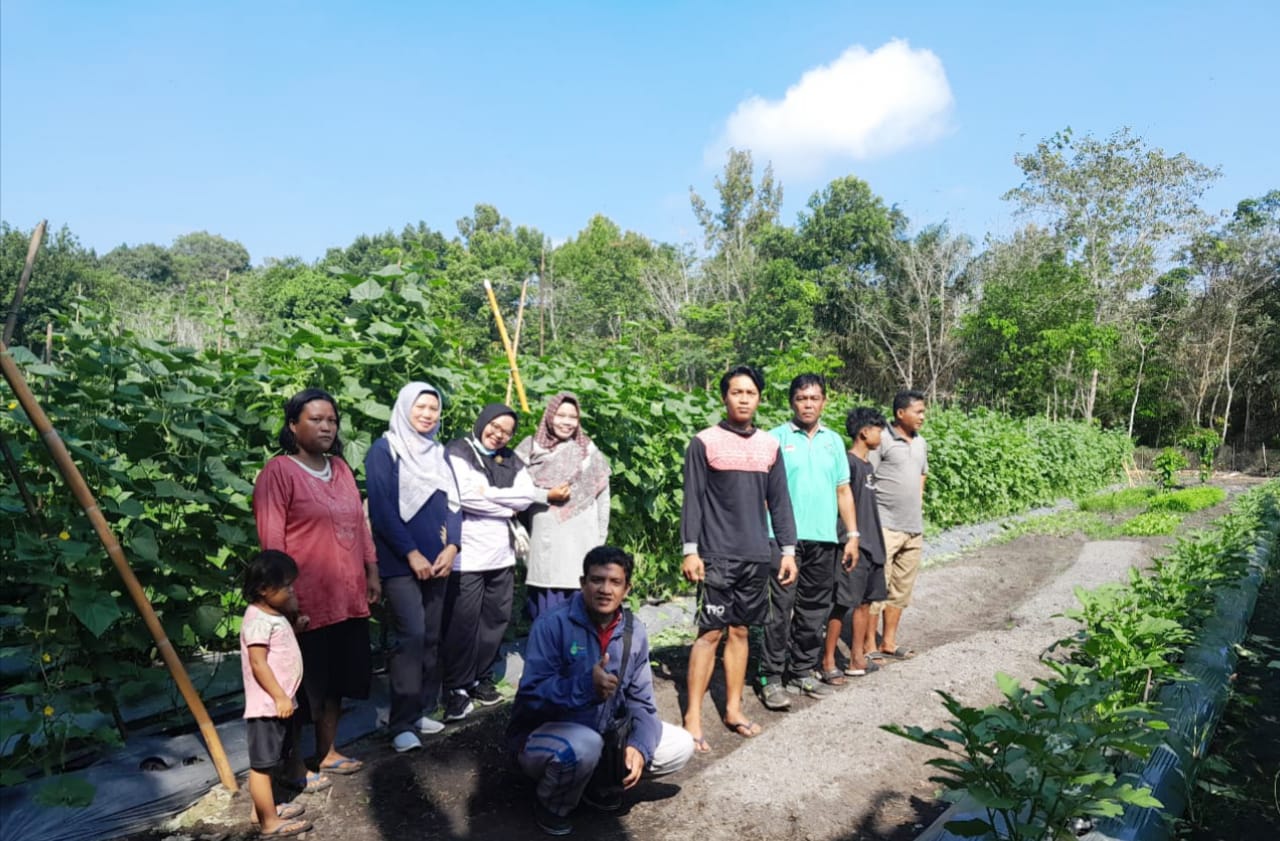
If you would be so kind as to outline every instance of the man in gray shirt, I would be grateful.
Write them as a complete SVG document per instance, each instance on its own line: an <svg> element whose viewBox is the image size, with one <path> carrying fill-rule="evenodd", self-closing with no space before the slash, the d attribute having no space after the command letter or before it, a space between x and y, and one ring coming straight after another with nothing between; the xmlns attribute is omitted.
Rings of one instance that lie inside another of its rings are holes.
<svg viewBox="0 0 1280 841"><path fill-rule="evenodd" d="M903 610L909 605L922 554L923 512L923 496L927 471L927 444L919 432L924 422L926 407L924 395L920 391L904 390L895 395L893 404L894 420L882 436L880 447L872 455L877 491L877 498L886 552L885 574L888 593L887 601L873 603L865 648L871 658L908 659L915 656L915 651L897 644L896 636ZM876 640L877 612L883 616L883 632L878 646Z"/></svg>

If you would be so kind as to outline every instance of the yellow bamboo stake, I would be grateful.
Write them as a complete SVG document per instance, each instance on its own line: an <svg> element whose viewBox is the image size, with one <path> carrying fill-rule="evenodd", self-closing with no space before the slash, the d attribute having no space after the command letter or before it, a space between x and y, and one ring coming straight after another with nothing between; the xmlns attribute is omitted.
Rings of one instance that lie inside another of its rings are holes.
<svg viewBox="0 0 1280 841"><path fill-rule="evenodd" d="M4 343L0 341L0 368L27 416L35 427L74 496L84 510L120 576L153 638L162 657L198 725L222 783L231 792L237 791L236 780L216 730L200 697L157 617L149 600L126 558L121 547L63 442L31 391Z"/></svg>
<svg viewBox="0 0 1280 841"><path fill-rule="evenodd" d="M514 353L518 356L521 339L521 334L529 280L527 276L523 282L519 303L516 326L513 341L513 347ZM505 401L508 405L510 404L513 380L509 375Z"/></svg>
<svg viewBox="0 0 1280 841"><path fill-rule="evenodd" d="M507 331L491 282L486 278L483 283L509 362L511 375L513 379L523 412L528 413L529 408L522 380L519 373L516 355Z"/></svg>

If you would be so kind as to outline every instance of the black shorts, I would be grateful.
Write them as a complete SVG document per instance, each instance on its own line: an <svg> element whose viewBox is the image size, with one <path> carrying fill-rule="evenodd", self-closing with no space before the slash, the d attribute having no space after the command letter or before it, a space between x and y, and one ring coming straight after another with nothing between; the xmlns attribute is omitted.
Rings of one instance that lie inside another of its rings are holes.
<svg viewBox="0 0 1280 841"><path fill-rule="evenodd" d="M262 717L245 719L246 731L250 768L256 771L267 772L281 764L293 751L296 723L294 718Z"/></svg>
<svg viewBox="0 0 1280 841"><path fill-rule="evenodd" d="M845 570L843 564L838 562L834 590L834 604L842 611L868 603L887 599L887 589L884 566L875 564L866 553L860 553L857 565L850 571Z"/></svg>
<svg viewBox="0 0 1280 841"><path fill-rule="evenodd" d="M698 587L698 627L702 631L720 629L732 625L763 625L768 612L768 582L771 566L767 563L736 560L710 559L704 560L705 578Z"/></svg>
<svg viewBox="0 0 1280 841"><path fill-rule="evenodd" d="M300 700L305 700L312 720L324 702L344 698L364 699L369 697L371 678L371 657L368 618L355 618L299 634L298 641L303 661L303 674Z"/></svg>

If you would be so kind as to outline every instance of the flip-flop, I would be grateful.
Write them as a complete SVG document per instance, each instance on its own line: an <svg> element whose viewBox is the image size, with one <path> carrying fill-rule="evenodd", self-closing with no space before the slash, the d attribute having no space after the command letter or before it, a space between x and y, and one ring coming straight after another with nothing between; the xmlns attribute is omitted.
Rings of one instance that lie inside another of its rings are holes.
<svg viewBox="0 0 1280 841"><path fill-rule="evenodd" d="M709 744L704 736L692 737L695 747L695 753L699 753L703 754L712 752L712 748Z"/></svg>
<svg viewBox="0 0 1280 841"><path fill-rule="evenodd" d="M342 775L351 775L357 773L363 769L364 763L360 760L350 757L345 757L329 765L323 765L319 766L321 772Z"/></svg>
<svg viewBox="0 0 1280 841"><path fill-rule="evenodd" d="M880 657L898 660L907 660L916 657L916 652L912 649L899 646L891 652L879 651Z"/></svg>
<svg viewBox="0 0 1280 841"><path fill-rule="evenodd" d="M276 814L279 819L287 821L300 817L305 811L305 806L299 803L283 803L276 806ZM259 824L255 812L254 818L252 822L256 828Z"/></svg>
<svg viewBox="0 0 1280 841"><path fill-rule="evenodd" d="M275 830L269 832L263 831L259 831L259 837L264 838L281 838L297 836L312 829L313 826L311 822L303 820L297 820L283 823L277 826Z"/></svg>
<svg viewBox="0 0 1280 841"><path fill-rule="evenodd" d="M867 654L867 666L862 669L853 668L851 667L844 670L844 675L851 677L861 677L880 670L881 667Z"/></svg>
<svg viewBox="0 0 1280 841"><path fill-rule="evenodd" d="M302 793L317 793L332 788L332 780L320 772L308 772L304 777L280 781L283 786Z"/></svg>
<svg viewBox="0 0 1280 841"><path fill-rule="evenodd" d="M753 738L762 733L762 728L758 723L748 720L732 723L725 721L724 723L727 729L743 738Z"/></svg>
<svg viewBox="0 0 1280 841"><path fill-rule="evenodd" d="M824 683L833 686L842 686L847 683L843 675L848 673L842 673L840 669L834 669L823 671L818 678Z"/></svg>

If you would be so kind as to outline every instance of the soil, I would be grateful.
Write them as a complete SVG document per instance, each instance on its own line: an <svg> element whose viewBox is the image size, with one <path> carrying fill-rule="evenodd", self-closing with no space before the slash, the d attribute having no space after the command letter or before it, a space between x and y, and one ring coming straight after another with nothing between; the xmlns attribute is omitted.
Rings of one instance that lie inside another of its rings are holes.
<svg viewBox="0 0 1280 841"><path fill-rule="evenodd" d="M1089 541L1082 537L1028 535L1003 544L977 548L920 572L912 607L905 612L899 639L918 653L912 660L890 663L878 673L855 679L822 701L794 697L791 712L768 712L751 693L744 703L745 714L764 725L764 733L753 739L738 738L718 723L725 689L718 669L710 692L716 704L704 706L704 730L714 749L675 775L639 783L628 795L623 811L606 816L583 806L574 816L576 837L599 839L661 839L699 841L847 841L912 839L946 809L924 763L935 752L879 729L884 723L940 727L946 716L934 690L943 689L970 704L986 704L999 697L993 676L1002 671L1025 680L1044 673L1038 656L1073 627L1061 614L1075 605L1073 590L1123 578L1128 569L1162 553L1168 538ZM393 754L385 735L371 736L343 749L368 763L362 774L337 778L331 791L300 797L316 827L306 838L375 841L407 839L543 839L531 818L532 786L508 766L501 744L506 705L481 711L437 736L425 737L423 751ZM166 831L134 836L133 841L185 838L229 840L249 838L247 793L232 796L210 797ZM659 710L665 721L680 722L688 646L674 646L654 651L654 674ZM1188 527L1204 523L1226 510L1224 506L1188 517Z"/></svg>

